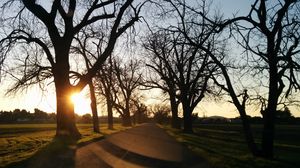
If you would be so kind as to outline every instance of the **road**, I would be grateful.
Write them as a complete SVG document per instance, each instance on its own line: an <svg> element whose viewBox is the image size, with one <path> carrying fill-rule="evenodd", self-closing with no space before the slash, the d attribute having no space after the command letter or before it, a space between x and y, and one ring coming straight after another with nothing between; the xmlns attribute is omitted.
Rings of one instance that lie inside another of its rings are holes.
<svg viewBox="0 0 300 168"><path fill-rule="evenodd" d="M27 162L10 166L10 167L31 168L108 168L112 167L117 168L131 168L146 167L169 168L191 167L204 168L209 167L207 163L202 159L196 156L184 146L177 142L161 128L154 124L148 123L123 131L110 135L104 139L79 147L75 146L69 146L65 149L57 145L49 145L51 150L43 150L47 152L39 152Z"/></svg>
<svg viewBox="0 0 300 168"><path fill-rule="evenodd" d="M200 160L189 151L167 134L165 131L154 124L143 124L143 125L126 130L110 136L104 140L90 144L84 147L79 148L76 152L75 167L80 168L112 167L121 168L153 167L207 167L206 163Z"/></svg>

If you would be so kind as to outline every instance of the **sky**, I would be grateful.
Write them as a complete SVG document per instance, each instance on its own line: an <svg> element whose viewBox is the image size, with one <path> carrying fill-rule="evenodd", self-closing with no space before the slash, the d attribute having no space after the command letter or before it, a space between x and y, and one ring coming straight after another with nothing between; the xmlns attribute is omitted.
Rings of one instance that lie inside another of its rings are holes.
<svg viewBox="0 0 300 168"><path fill-rule="evenodd" d="M9 83L5 81L1 81L0 86L0 110L12 110L17 108L21 109L25 109L33 112L33 108L38 108L44 111L49 112L55 112L56 107L55 102L55 95L54 88L49 86L47 91L42 93L38 87L36 86L33 87L26 92L16 94L18 95L10 96L5 95L5 91L8 87ZM203 100L198 106L195 110L199 116L216 116L235 117L239 115L236 109L232 104L225 102L217 102L209 100ZM213 0L213 5L215 5L220 11L224 12L224 17L226 18L231 17L233 13L247 14L249 8L252 1L246 0ZM81 115L87 113L92 113L89 107L90 101L86 96L87 92L83 90L79 95L75 95L70 98L70 101L73 101L75 105L75 112ZM146 104L158 103L163 100L156 100L160 97L158 92L147 92L146 95L147 95L146 100L147 98ZM259 115L256 109L249 109L249 115L255 116ZM100 116L105 113L105 107L99 107ZM299 114L294 113L294 115L299 116Z"/></svg>

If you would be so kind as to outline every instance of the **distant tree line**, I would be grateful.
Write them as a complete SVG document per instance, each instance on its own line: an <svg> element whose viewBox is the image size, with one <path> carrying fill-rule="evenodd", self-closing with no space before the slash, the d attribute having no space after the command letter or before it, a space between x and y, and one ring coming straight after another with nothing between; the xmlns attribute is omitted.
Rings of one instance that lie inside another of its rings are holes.
<svg viewBox="0 0 300 168"><path fill-rule="evenodd" d="M288 107L285 107L285 108L281 110L277 110L275 116L275 120L276 124L300 124L300 118L298 117L294 117L290 111ZM249 121L252 123L263 124L263 119L262 117L254 116L256 117L247 116ZM238 117L232 120L233 121L238 121L239 118L240 120L240 117Z"/></svg>
<svg viewBox="0 0 300 168"><path fill-rule="evenodd" d="M56 121L56 113L48 113L41 110L37 108L35 108L33 113L24 109L15 109L12 111L7 111L1 110L0 113L0 123L31 123L55 123ZM135 110L133 115L131 117L133 124L137 124L146 122L150 120L149 117L146 107L144 105L140 105L138 109ZM92 123L93 119L91 114L87 113L82 115L75 114L75 117L76 123ZM107 121L107 116L100 116L102 117L98 117L101 123L106 123ZM113 119L115 123L120 123L122 122L122 118L118 117L114 117Z"/></svg>
<svg viewBox="0 0 300 168"><path fill-rule="evenodd" d="M0 111L0 123L7 123L26 122L56 122L56 114L54 113L47 113L43 111L36 108L35 108L33 113L29 113L31 112L24 109L15 109L12 111Z"/></svg>
<svg viewBox="0 0 300 168"><path fill-rule="evenodd" d="M130 118L130 119L134 125L144 123L150 121L151 119L148 114L147 111L143 111L139 110L138 111L134 111L134 113ZM85 124L89 123L93 123L93 116L89 113L87 113L81 116L77 114L75 114L75 117L76 123L85 123ZM109 123L108 120L109 117L107 116L100 116L98 117L99 123ZM121 115L120 117L112 117L114 123L123 123L123 119Z"/></svg>
<svg viewBox="0 0 300 168"><path fill-rule="evenodd" d="M194 119L193 120L195 124L229 124L227 123L234 124L241 124L242 122L242 120L240 116L233 118L228 118L220 116L203 117L199 117L196 115L194 115ZM275 120L276 124L300 124L300 117L294 117L287 106L285 108L276 111L276 118ZM251 123L256 124L263 124L263 118L259 116L253 116L247 115L247 118Z"/></svg>

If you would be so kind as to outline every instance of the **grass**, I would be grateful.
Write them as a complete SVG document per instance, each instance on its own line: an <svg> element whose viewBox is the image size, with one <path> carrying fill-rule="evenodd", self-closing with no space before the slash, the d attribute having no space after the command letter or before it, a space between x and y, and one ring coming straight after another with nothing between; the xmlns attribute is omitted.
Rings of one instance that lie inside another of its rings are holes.
<svg viewBox="0 0 300 168"><path fill-rule="evenodd" d="M166 129L168 133L174 137L193 151L198 155L208 161L212 167L221 168L237 168L241 167L246 168L264 168L268 167L277 168L286 168L284 167L293 168L300 167L300 126L288 125L281 125L276 127L275 144L275 157L273 160L269 160L253 157L250 153L245 142L241 125L224 124L222 125L196 125L194 129L195 134L186 134L179 130L173 129L168 126L161 126ZM256 141L259 144L261 137L262 125L254 125L253 130Z"/></svg>
<svg viewBox="0 0 300 168"><path fill-rule="evenodd" d="M40 150L44 148L50 144L53 140L55 134L56 124L6 124L4 125L0 125L0 166L6 166L10 164L22 161L31 157ZM104 138L104 136L126 129L126 127L124 127L119 124L114 124L114 130L109 130L106 125L100 125L100 129L101 133L94 133L92 130L92 124L78 124L77 126L79 130L83 137L78 141L74 143L77 145L83 145L90 142ZM56 146L61 146L56 143Z"/></svg>

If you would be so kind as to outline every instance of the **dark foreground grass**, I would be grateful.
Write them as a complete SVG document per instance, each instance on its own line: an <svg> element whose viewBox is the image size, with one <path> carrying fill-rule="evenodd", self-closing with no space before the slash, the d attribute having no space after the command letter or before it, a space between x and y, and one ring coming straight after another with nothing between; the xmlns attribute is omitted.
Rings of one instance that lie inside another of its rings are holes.
<svg viewBox="0 0 300 168"><path fill-rule="evenodd" d="M245 142L241 125L223 124L225 125L196 125L194 129L195 134L186 134L179 130L173 129L168 126L163 126L167 131L171 135L188 147L197 154L209 162L212 167L223 168L296 168L300 168L300 126L286 125L281 125L276 127L277 130L275 144L275 157L273 160L269 160L253 157L250 153ZM261 125L254 125L253 128L254 135L256 138L256 142L259 143L261 135Z"/></svg>
<svg viewBox="0 0 300 168"><path fill-rule="evenodd" d="M58 151L59 148L63 149L63 146L73 145L78 146L83 145L90 142L104 138L104 136L113 133L126 129L126 127L122 127L119 123L114 125L114 130L109 130L106 125L100 125L100 129L101 133L93 133L91 124L79 124L77 125L81 134L82 134L82 138L75 142L62 143L62 141L57 139L53 139L55 134L56 124L7 124L5 125L0 125L0 167L4 167L8 165L13 165L17 162L28 159L37 153L43 153L43 155L53 151Z"/></svg>

